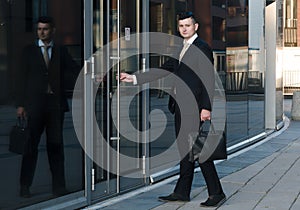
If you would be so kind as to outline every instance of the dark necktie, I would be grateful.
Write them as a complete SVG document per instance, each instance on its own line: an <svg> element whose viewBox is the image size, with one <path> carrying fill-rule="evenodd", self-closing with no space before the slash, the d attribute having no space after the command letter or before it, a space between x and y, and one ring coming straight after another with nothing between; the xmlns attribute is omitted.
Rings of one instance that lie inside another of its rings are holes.
<svg viewBox="0 0 300 210"><path fill-rule="evenodd" d="M45 63L48 69L49 66L50 57L49 59L49 57L48 50L50 46L44 45L43 48L44 48L44 52L43 55Z"/></svg>
<svg viewBox="0 0 300 210"><path fill-rule="evenodd" d="M48 49L50 48L50 46L45 45L43 46L44 50L44 51L43 55L45 63L48 69L49 66L50 57L49 59ZM50 84L48 84L48 88L47 93L49 94L53 94L52 88L51 88Z"/></svg>

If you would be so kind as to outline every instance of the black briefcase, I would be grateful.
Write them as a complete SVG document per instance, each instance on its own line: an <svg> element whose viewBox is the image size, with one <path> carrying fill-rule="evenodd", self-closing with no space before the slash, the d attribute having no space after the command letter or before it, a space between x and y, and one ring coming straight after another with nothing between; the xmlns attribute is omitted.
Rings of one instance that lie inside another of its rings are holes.
<svg viewBox="0 0 300 210"><path fill-rule="evenodd" d="M175 109L176 103L175 99L170 95L169 97L168 106L169 111L173 114L175 113Z"/></svg>
<svg viewBox="0 0 300 210"><path fill-rule="evenodd" d="M14 125L10 133L9 140L9 151L18 154L22 154L22 155L30 153L31 149L30 141L30 131L28 127L27 126L27 120L23 118L19 118L18 117L17 122L15 126Z"/></svg>
<svg viewBox="0 0 300 210"><path fill-rule="evenodd" d="M192 162L196 160L197 160L201 163L208 161L227 159L227 155L226 138L224 131L219 131L215 130L214 126L210 120L207 120L201 124L199 131L196 133L190 134L189 138L190 146L189 160Z"/></svg>

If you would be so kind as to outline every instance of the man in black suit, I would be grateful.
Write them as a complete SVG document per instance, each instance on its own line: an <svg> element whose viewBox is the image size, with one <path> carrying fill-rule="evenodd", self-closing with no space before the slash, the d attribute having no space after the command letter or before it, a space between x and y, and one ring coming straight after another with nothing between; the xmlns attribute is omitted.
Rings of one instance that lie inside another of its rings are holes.
<svg viewBox="0 0 300 210"><path fill-rule="evenodd" d="M189 161L189 154L187 154L188 137L187 133L181 130L189 130L192 125L211 119L212 100L214 89L214 75L213 68L209 69L203 69L203 64L198 60L201 60L196 50L200 50L210 61L211 67L213 60L212 51L208 44L199 38L196 32L199 26L191 12L187 12L179 15L178 22L178 29L184 41L184 46L179 55L179 59L171 59L162 66L163 69L167 69L168 71L151 71L144 73L132 75L125 73L120 73L120 81L131 82L139 85L166 76L171 72L179 78L183 82L181 85L180 81L174 83L174 91L173 97L182 104L191 102L192 96L196 101L197 114L193 117L189 110L176 103L174 107L175 117L175 125L178 148L181 155L180 168L180 175L173 193L167 196L162 196L158 198L163 201L190 201L190 196L191 188L194 172L194 162ZM201 206L208 207L220 206L226 199L213 161L206 161L199 164L207 185L209 197L206 201L201 203ZM205 85L200 75L196 71L202 71L202 75L205 75ZM183 87L187 86L191 94ZM190 120L187 126L186 119Z"/></svg>
<svg viewBox="0 0 300 210"><path fill-rule="evenodd" d="M75 80L79 71L79 67L71 57L66 48L62 46L58 46L53 40L56 29L52 18L43 16L38 19L37 24L37 34L38 38L35 43L25 47L21 59L21 65L18 72L19 80L17 84L17 94L16 101L18 117L26 117L28 121L28 126L31 132L31 153L23 155L20 179L21 188L19 193L23 197L30 197L30 187L32 183L36 166L38 154L38 147L42 133L46 131L46 139L48 159L52 176L52 191L55 196L60 196L67 193L65 182L64 159L63 130L64 113L69 109L65 92L66 71L73 72L67 76L73 75L73 78L66 78L69 80Z"/></svg>

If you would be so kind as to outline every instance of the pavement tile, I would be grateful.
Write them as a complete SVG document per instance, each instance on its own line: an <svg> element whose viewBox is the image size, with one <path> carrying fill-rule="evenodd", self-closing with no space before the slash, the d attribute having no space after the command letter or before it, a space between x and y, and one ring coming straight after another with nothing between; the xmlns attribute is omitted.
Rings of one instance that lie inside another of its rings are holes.
<svg viewBox="0 0 300 210"><path fill-rule="evenodd" d="M285 146L289 143L293 141L294 139L289 138L291 137L282 136L278 136L274 138L269 141L270 143L275 144L283 144L281 145Z"/></svg>
<svg viewBox="0 0 300 210"><path fill-rule="evenodd" d="M229 182L225 182L222 180L221 179L222 186L225 194L228 200L228 198L229 198L233 195L239 191L239 190L243 185L244 184Z"/></svg>
<svg viewBox="0 0 300 210"><path fill-rule="evenodd" d="M197 199L199 196L199 195L203 193L204 190L206 195L207 194L206 191L206 187L200 187L202 188L198 188L191 191L191 196L190 194L191 201L196 199L197 201Z"/></svg>
<svg viewBox="0 0 300 210"><path fill-rule="evenodd" d="M289 152L298 152L300 147L300 141L298 138L294 143L293 141L293 146L292 147L288 147L287 150Z"/></svg>
<svg viewBox="0 0 300 210"><path fill-rule="evenodd" d="M228 197L226 201L219 209L224 210L236 210L245 209L245 210L249 209L253 209L259 201L264 195L264 193L245 192L241 191L238 191L230 197Z"/></svg>
<svg viewBox="0 0 300 210"><path fill-rule="evenodd" d="M299 138L300 134L299 136L299 131L290 131L288 132L283 134L272 140L270 141L272 142L278 139L278 141L282 141L286 140L288 142L292 142Z"/></svg>
<svg viewBox="0 0 300 210"><path fill-rule="evenodd" d="M282 177L276 185L273 190L275 190L278 192L294 193L298 194L300 191L300 185L299 187L295 187L300 180L300 173L299 164L297 165L293 165L295 166L285 174L284 177Z"/></svg>
<svg viewBox="0 0 300 210"><path fill-rule="evenodd" d="M274 153L258 161L254 164L248 166L247 169L247 170L256 169L260 171L265 169L280 153L278 152L274 152Z"/></svg>
<svg viewBox="0 0 300 210"><path fill-rule="evenodd" d="M243 169L239 171L229 175L223 178L222 177L222 181L226 183L226 182L233 183L244 184L249 180L249 176L250 178L254 176L257 172L256 170L248 171L245 169Z"/></svg>
<svg viewBox="0 0 300 210"><path fill-rule="evenodd" d="M186 204L182 202L167 202L161 205L151 209L152 210L173 210L177 209L182 206Z"/></svg>
<svg viewBox="0 0 300 210"><path fill-rule="evenodd" d="M272 154L272 152L269 152L267 149L266 151L260 150L256 148L254 148L250 150L242 154L241 153L241 157L246 157L250 158L254 160L260 160Z"/></svg>
<svg viewBox="0 0 300 210"><path fill-rule="evenodd" d="M242 204L244 202L251 202L255 201L256 203L260 200L262 199L265 194L266 193L249 192L242 191L238 190L237 192L229 197L226 202L227 204L240 203Z"/></svg>
<svg viewBox="0 0 300 210"><path fill-rule="evenodd" d="M180 207L179 210L185 210L200 209L204 209L200 207L200 203L205 201L206 200L208 196L207 191L205 186L204 190L200 191L202 192L200 193L194 198L189 202L185 204L186 205Z"/></svg>
<svg viewBox="0 0 300 210"><path fill-rule="evenodd" d="M225 166L219 167L217 165L216 169L217 167L218 175L221 177L223 177L223 175L227 175L226 176L235 172L239 170L240 170L241 167L237 166L227 166L223 165Z"/></svg>
<svg viewBox="0 0 300 210"><path fill-rule="evenodd" d="M245 185L241 190L241 191L248 192L265 193L267 193L271 188L275 186L275 183L270 181L269 182L265 181L264 182L260 181L261 182L250 182Z"/></svg>
<svg viewBox="0 0 300 210"><path fill-rule="evenodd" d="M157 197L163 195L167 195L171 193L172 191L173 193L174 185L164 185L162 186L158 187L160 188L156 188L152 190L151 189L151 193L144 193L144 196L152 196L150 197L154 196L157 200Z"/></svg>
<svg viewBox="0 0 300 210"><path fill-rule="evenodd" d="M249 166L227 176L222 179L224 181L240 183L245 183L249 180L253 178L255 176L267 166L276 156L276 154L272 154L272 155L258 162L256 163L258 164L249 165Z"/></svg>
<svg viewBox="0 0 300 210"><path fill-rule="evenodd" d="M299 210L300 208L300 199L299 194L296 200L295 200L290 209L291 210Z"/></svg>
<svg viewBox="0 0 300 210"><path fill-rule="evenodd" d="M287 210L289 209L296 197L288 193L280 192L270 192L259 202L255 209L256 210L266 209Z"/></svg>
<svg viewBox="0 0 300 210"><path fill-rule="evenodd" d="M243 204L239 203L227 204L227 202L225 202L222 206L217 209L220 210L252 210L256 203L254 202L248 201L246 202L241 203Z"/></svg>

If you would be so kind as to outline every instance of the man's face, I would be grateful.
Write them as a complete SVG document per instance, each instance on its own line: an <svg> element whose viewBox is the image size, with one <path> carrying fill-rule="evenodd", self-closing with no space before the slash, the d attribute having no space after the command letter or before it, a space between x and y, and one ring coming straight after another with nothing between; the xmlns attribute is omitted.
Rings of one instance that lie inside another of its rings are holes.
<svg viewBox="0 0 300 210"><path fill-rule="evenodd" d="M50 25L51 24L45 23L38 23L37 28L37 32L38 38L42 40L44 42L48 43L52 40L53 36L53 35L55 31Z"/></svg>
<svg viewBox="0 0 300 210"><path fill-rule="evenodd" d="M182 37L187 40L193 36L196 32L198 28L198 24L193 22L193 19L191 18L185 18L187 19L179 20L178 23L178 29Z"/></svg>

